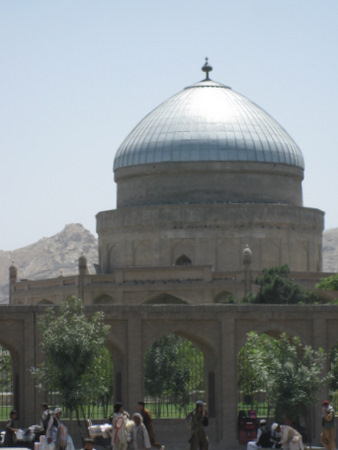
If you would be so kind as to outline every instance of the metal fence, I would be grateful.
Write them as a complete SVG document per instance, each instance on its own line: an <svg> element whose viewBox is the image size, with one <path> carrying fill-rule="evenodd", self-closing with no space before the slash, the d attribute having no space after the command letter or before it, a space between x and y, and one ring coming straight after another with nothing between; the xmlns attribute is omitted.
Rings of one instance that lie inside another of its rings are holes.
<svg viewBox="0 0 338 450"><path fill-rule="evenodd" d="M188 413L195 407L195 403L197 399L205 400L204 359L203 354L193 343L188 340L176 335L168 335L155 342L148 350L145 355L144 362L144 377L145 399L147 407L155 418L185 418Z"/></svg>
<svg viewBox="0 0 338 450"><path fill-rule="evenodd" d="M8 420L11 409L13 409L14 402L13 397L13 376L12 361L10 352L6 349L0 345L0 420Z"/></svg>

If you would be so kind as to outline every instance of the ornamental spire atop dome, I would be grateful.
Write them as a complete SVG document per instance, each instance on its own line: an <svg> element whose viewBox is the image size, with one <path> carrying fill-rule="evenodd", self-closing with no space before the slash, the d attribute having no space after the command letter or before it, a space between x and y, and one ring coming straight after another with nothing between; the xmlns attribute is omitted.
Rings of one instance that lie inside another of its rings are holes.
<svg viewBox="0 0 338 450"><path fill-rule="evenodd" d="M209 65L208 61L208 57L206 57L205 60L205 62L201 69L202 71L206 73L206 77L204 81L210 80L209 75L209 71L210 73L213 69L211 65Z"/></svg>

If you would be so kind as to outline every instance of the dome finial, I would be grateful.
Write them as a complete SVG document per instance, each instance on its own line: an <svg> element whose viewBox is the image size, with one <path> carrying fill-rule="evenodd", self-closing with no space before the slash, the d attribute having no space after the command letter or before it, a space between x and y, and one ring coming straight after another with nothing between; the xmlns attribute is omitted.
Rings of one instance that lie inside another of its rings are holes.
<svg viewBox="0 0 338 450"><path fill-rule="evenodd" d="M206 76L205 81L210 79L209 76L209 71L210 73L213 69L212 66L209 65L208 61L208 57L205 58L205 63L202 67L202 71L206 73Z"/></svg>

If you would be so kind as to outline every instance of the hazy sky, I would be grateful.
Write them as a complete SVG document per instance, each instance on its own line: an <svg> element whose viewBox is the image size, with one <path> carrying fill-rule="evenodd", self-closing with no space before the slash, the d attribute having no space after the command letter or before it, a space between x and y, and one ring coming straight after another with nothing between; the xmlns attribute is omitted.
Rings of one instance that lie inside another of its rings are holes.
<svg viewBox="0 0 338 450"><path fill-rule="evenodd" d="M228 85L266 110L286 129L303 151L306 167L303 189L305 206L319 208L326 212L326 229L338 227L337 193L338 189L338 0L126 0L122 1L106 0L1 0L0 5L0 143L1 147L0 206L0 250L13 250L59 232L68 223L79 222L95 233L97 211L113 209L116 203L116 186L113 180L112 167L115 152L125 137L143 117L162 102L188 85L204 78L200 69L207 55L214 69L210 78Z"/></svg>

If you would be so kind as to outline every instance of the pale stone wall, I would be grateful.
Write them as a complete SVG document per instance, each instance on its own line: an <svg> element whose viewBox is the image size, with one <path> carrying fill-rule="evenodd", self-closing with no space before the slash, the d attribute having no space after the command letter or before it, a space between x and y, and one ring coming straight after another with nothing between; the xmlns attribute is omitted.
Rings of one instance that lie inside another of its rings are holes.
<svg viewBox="0 0 338 450"><path fill-rule="evenodd" d="M163 305L115 306L101 305L99 309L105 312L105 321L111 325L108 346L112 354L115 375L120 374L122 382L121 390L115 385L115 399L122 400L127 410L134 411L138 400L144 397L143 382L143 359L146 351L157 339L172 333L182 336L191 341L200 348L204 355L206 373L212 372L215 376L215 408L216 416L212 422L213 432L210 440L228 448L235 448L237 444L236 426L238 394L237 390L236 359L239 351L246 341L247 332L254 331L277 336L283 331L293 336L299 335L303 343L322 348L327 352L338 340L338 309L334 306L316 306L214 305L191 306L187 305ZM0 306L0 344L9 349L13 358L16 383L14 396L15 404L19 411L22 426L30 425L38 420L41 397L34 386L34 382L29 370L41 361L41 357L38 332L36 327L38 315L45 311L43 306ZM319 434L321 426L321 409L318 403L315 413L314 443L319 442ZM88 315L97 310L97 306L87 306ZM184 434L176 439L186 438ZM208 384L205 390L208 396Z"/></svg>

